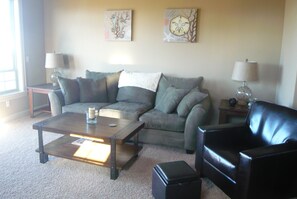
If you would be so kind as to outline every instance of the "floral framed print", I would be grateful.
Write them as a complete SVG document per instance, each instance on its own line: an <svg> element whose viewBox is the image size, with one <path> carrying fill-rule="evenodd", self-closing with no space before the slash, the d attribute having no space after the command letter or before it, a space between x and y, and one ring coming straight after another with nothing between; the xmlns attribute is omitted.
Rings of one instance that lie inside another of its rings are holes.
<svg viewBox="0 0 297 199"><path fill-rule="evenodd" d="M132 10L111 10L109 11L105 11L104 21L105 29L105 40L110 41L131 41L132 39Z"/></svg>
<svg viewBox="0 0 297 199"><path fill-rule="evenodd" d="M189 42L193 43L196 42L197 38L197 27L198 9L197 9L191 8L193 9L168 9L165 11L164 30L164 39L162 39L166 42Z"/></svg>

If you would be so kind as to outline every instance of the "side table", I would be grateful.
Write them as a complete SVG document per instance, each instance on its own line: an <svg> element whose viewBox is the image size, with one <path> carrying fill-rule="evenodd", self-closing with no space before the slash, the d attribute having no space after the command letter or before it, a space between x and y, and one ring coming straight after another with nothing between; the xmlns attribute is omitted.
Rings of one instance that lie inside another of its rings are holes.
<svg viewBox="0 0 297 199"><path fill-rule="evenodd" d="M34 94L43 94L47 95L49 92L60 89L59 86L53 86L53 84L51 83L45 83L47 84L42 84L38 85L30 86L27 87L28 92L29 104L29 109L30 115L33 119L34 115L34 112L40 111L43 112L51 112L50 109L50 105L44 108L34 110Z"/></svg>
<svg viewBox="0 0 297 199"><path fill-rule="evenodd" d="M240 105L237 104L233 107L230 106L227 99L222 99L219 108L219 124L228 123L232 117L239 118L245 118L248 112L248 106L244 106Z"/></svg>

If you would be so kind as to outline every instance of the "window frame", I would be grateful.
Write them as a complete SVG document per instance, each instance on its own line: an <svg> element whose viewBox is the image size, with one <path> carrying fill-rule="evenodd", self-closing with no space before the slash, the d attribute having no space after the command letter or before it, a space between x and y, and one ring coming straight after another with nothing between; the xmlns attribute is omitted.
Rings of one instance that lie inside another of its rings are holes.
<svg viewBox="0 0 297 199"><path fill-rule="evenodd" d="M23 22L22 1L20 0L10 0L11 5L10 9L14 10L13 11L11 15L12 20L14 21L13 26L13 32L15 40L14 45L15 46L13 54L13 68L11 69L5 69L1 70L0 68L0 73L10 72L14 72L16 79L15 77L16 88L14 89L3 91L0 92L0 101L11 99L15 99L26 95L25 89L26 85L25 77L26 79L25 70L25 64L24 59L25 55L24 46ZM18 12L15 11L17 10Z"/></svg>

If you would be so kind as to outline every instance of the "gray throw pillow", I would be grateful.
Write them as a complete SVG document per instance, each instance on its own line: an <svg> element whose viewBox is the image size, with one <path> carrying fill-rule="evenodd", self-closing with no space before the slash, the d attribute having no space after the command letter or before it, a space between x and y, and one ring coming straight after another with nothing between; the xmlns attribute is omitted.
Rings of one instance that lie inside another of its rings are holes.
<svg viewBox="0 0 297 199"><path fill-rule="evenodd" d="M175 77L166 75L162 75L162 76L159 82L158 89L156 95L156 99L155 104L158 104L163 95L168 87L170 86L174 86L175 88L182 89L190 89L188 90L195 88L201 89L201 85L203 80L203 77L202 76L195 78L187 78Z"/></svg>
<svg viewBox="0 0 297 199"><path fill-rule="evenodd" d="M108 102L108 100L106 88L106 83L105 78L100 79L96 80L90 79L81 78L77 78L80 90L80 102L85 103L97 102L101 102L103 103Z"/></svg>
<svg viewBox="0 0 297 199"><path fill-rule="evenodd" d="M159 82L158 87L156 94L155 104L157 105L159 103L167 88L171 86L169 82L168 82L164 76L163 74L162 77L161 77Z"/></svg>
<svg viewBox="0 0 297 199"><path fill-rule="evenodd" d="M59 85L64 96L65 101L65 105L67 105L81 101L80 100L80 92L79 85L76 79L69 79L61 77L58 77L58 79Z"/></svg>
<svg viewBox="0 0 297 199"><path fill-rule="evenodd" d="M121 72L121 71L113 73L109 73L95 72L87 70L86 71L86 78L94 79L95 80L99 79L106 78L106 83L108 99L109 102L112 103L116 102L117 95L118 91L118 83Z"/></svg>
<svg viewBox="0 0 297 199"><path fill-rule="evenodd" d="M129 86L125 86L127 87L123 87L119 88L118 94L117 97L117 101L121 102L125 102L140 103L149 105L153 107L153 105L155 97L155 92L145 89L137 87Z"/></svg>
<svg viewBox="0 0 297 199"><path fill-rule="evenodd" d="M165 92L163 96L161 98L159 102L154 108L165 113L171 113L174 111L181 100L189 91L189 89L179 89L172 87L168 87Z"/></svg>
<svg viewBox="0 0 297 199"><path fill-rule="evenodd" d="M187 117L187 116L194 106L199 103L209 95L206 94L201 92L197 89L192 89L187 95L183 97L183 98L180 102L177 108L177 112L180 117Z"/></svg>

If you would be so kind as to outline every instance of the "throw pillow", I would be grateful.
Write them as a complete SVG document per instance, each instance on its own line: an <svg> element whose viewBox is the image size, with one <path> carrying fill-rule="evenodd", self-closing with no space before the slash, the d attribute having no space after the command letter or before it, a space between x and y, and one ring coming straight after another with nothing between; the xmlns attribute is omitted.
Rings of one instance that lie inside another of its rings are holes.
<svg viewBox="0 0 297 199"><path fill-rule="evenodd" d="M156 106L155 109L156 109L168 114L168 113L172 113L174 111L181 100L189 91L188 89L178 89L171 86L167 88L164 94L161 98L159 102Z"/></svg>
<svg viewBox="0 0 297 199"><path fill-rule="evenodd" d="M179 104L177 108L177 112L180 117L187 117L187 116L191 110L195 105L199 103L209 95L206 94L201 92L196 88L197 89L193 89L185 96L183 98Z"/></svg>
<svg viewBox="0 0 297 199"><path fill-rule="evenodd" d="M67 105L81 101L80 100L80 92L78 83L76 79L69 79L61 77L58 77L58 81L62 92L64 96L65 101L65 105Z"/></svg>
<svg viewBox="0 0 297 199"><path fill-rule="evenodd" d="M108 100L106 89L106 83L105 78L100 79L96 80L90 79L81 78L77 78L80 90L80 102L84 103L99 102L107 102Z"/></svg>
<svg viewBox="0 0 297 199"><path fill-rule="evenodd" d="M145 104L152 106L153 106L154 101L155 97L155 92L137 87L129 86L125 87L123 87L119 88L117 97L117 101L122 102L140 103Z"/></svg>
<svg viewBox="0 0 297 199"><path fill-rule="evenodd" d="M146 73L136 72L126 71L122 71L121 75L120 76L118 86L119 88L117 97L117 101L140 103L149 105L153 107L156 92L159 80L160 80L161 74L162 73Z"/></svg>
<svg viewBox="0 0 297 199"><path fill-rule="evenodd" d="M112 103L116 102L116 99L118 91L118 83L121 72L121 71L113 73L109 73L95 72L87 70L86 71L86 78L95 79L93 80L101 79L105 77L106 79L106 83L108 99L108 102Z"/></svg>
<svg viewBox="0 0 297 199"><path fill-rule="evenodd" d="M160 79L157 90L155 102L156 106L159 103L167 88L171 86L170 84L164 76L163 74L162 77Z"/></svg>
<svg viewBox="0 0 297 199"><path fill-rule="evenodd" d="M203 80L203 77L202 76L195 78L187 78L175 77L166 75L162 75L161 79L160 80L156 96L156 99L155 104L158 104L164 93L169 86L173 86L176 88L183 89L187 89L192 90L190 89L196 88L201 89L201 85Z"/></svg>

